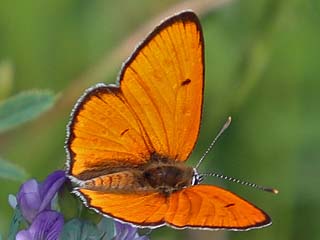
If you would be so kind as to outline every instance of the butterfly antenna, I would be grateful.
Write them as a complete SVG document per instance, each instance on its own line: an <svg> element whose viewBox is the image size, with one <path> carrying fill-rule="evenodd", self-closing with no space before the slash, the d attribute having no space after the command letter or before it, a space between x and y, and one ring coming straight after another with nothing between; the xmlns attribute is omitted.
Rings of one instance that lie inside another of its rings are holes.
<svg viewBox="0 0 320 240"><path fill-rule="evenodd" d="M201 173L200 176L202 178L206 176L211 176L215 177L229 181L237 183L257 189L264 191L269 192L276 194L280 193L279 192L277 189L273 188L266 187L262 186L256 184L241 180L231 177L225 176L221 174L215 173Z"/></svg>
<svg viewBox="0 0 320 240"><path fill-rule="evenodd" d="M207 155L212 149L216 142L222 134L229 126L231 122L231 116L229 116L227 120L223 126L220 130L219 132L209 146L203 155L198 162L195 168L195 169L199 169L198 168Z"/></svg>

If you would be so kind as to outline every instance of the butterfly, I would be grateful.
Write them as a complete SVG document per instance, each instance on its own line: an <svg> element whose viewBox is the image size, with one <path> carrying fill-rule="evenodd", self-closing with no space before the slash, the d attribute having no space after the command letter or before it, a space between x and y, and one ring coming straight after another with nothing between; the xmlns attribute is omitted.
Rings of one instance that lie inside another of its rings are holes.
<svg viewBox="0 0 320 240"><path fill-rule="evenodd" d="M88 89L75 105L67 129L66 150L68 158L67 165L67 175L76 185L73 192L80 197L86 206L105 216L140 227L154 228L166 225L176 228L223 229L238 230L246 230L271 225L271 219L265 212L233 193L217 186L202 184L196 169L186 165L186 161L191 153L198 138L202 112L204 81L204 42L202 30L198 17L191 11L184 11L167 19L154 29L135 50L122 67L117 84L107 84L100 83Z"/></svg>

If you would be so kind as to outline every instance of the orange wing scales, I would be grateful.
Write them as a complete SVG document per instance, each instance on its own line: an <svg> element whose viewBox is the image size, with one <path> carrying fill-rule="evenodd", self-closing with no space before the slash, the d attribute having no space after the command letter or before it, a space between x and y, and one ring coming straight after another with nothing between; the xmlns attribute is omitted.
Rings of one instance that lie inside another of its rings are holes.
<svg viewBox="0 0 320 240"><path fill-rule="evenodd" d="M201 115L203 83L203 47L202 36L198 25L190 21L183 22L177 21L152 36L152 40L146 43L144 47L140 49L135 56L133 61L130 61L122 76L121 87L124 96L138 116L147 133L156 152L174 159L181 160L186 160L193 148L198 135ZM188 84L182 84L185 80L189 80Z"/></svg>
<svg viewBox="0 0 320 240"><path fill-rule="evenodd" d="M172 211L176 214L167 215L166 218L167 223L179 228L188 227L227 229L244 230L270 224L271 220L264 212L245 200L228 191L218 187L206 185L197 185L178 192L174 193L170 199L170 205L175 206L176 204L180 208Z"/></svg>
<svg viewBox="0 0 320 240"><path fill-rule="evenodd" d="M159 193L131 194L121 194L107 193L95 191L84 189L79 189L79 192L84 195L87 200L87 205L99 210L100 212L126 222L130 222L138 225L145 226L161 225L164 221L164 215L167 210L166 199Z"/></svg>
<svg viewBox="0 0 320 240"><path fill-rule="evenodd" d="M159 226L164 224L168 224L177 228L183 228L188 227L195 228L218 229L245 230L259 227L267 225L271 223L270 218L261 210L243 199L228 191L218 187L206 185L196 185L173 193L168 196L155 192L146 192L123 194L100 192L84 189L78 190L84 197L87 204L95 209L97 209L102 213L114 217L123 221L133 223L138 226Z"/></svg>
<svg viewBox="0 0 320 240"><path fill-rule="evenodd" d="M110 167L119 165L119 159L126 160L127 164L135 165L145 163L150 156L150 151L144 142L143 137L140 133L140 127L136 119L117 95L112 93L108 87L99 88L98 92L94 95L90 94L86 96L86 100L79 108L72 125L72 136L69 148L73 153L72 166L72 175L76 176L88 170L93 169ZM117 105L117 109L113 108Z"/></svg>

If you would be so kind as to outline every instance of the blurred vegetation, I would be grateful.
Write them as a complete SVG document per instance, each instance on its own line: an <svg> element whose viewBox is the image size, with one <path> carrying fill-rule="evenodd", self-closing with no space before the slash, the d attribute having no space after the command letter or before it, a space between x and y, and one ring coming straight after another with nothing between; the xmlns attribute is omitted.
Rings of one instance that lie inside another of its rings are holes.
<svg viewBox="0 0 320 240"><path fill-rule="evenodd" d="M248 199L266 211L273 218L273 225L264 229L242 232L179 231L167 228L156 229L151 235L152 239L276 239L320 239L318 215L320 208L319 176L320 164L318 144L320 139L319 117L320 65L319 61L320 47L320 2L316 0L263 0L257 1L234 1L200 15L205 37L206 73L205 100L201 133L197 146L189 162L195 164L228 116L233 116L233 123L201 167L204 172L214 171L235 177L278 188L281 192L277 196L215 179L206 179L212 183L222 185ZM41 180L52 171L64 167L65 157L64 147L65 129L72 106L85 88L98 81L114 83L122 62L117 58L103 65L100 60L107 57L146 22L154 16L173 7L173 1L149 1L145 0L129 1L93 1L73 0L39 1L35 0L23 1L0 0L0 100L29 89L49 89L60 95L60 100L51 110L35 120L0 135L0 156L25 170L29 175ZM21 182L0 179L2 185L0 197L0 231L6 236L13 213L8 203L8 194L17 192ZM93 73L99 64L107 70L98 76ZM203 1L197 1L200 6Z"/></svg>

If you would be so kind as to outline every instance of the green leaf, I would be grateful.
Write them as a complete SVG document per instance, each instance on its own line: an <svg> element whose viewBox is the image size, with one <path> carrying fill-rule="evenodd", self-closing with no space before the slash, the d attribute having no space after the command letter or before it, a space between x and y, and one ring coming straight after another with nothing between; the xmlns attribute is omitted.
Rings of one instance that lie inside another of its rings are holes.
<svg viewBox="0 0 320 240"><path fill-rule="evenodd" d="M0 158L0 178L11 180L13 180L21 182L27 179L28 175L25 171L25 170L20 167L15 165L16 164L11 163Z"/></svg>
<svg viewBox="0 0 320 240"><path fill-rule="evenodd" d="M9 231L8 240L14 240L19 229L20 224L23 219L22 215L19 209L17 208L16 207L14 214L14 216L11 223Z"/></svg>
<svg viewBox="0 0 320 240"><path fill-rule="evenodd" d="M42 113L52 107L56 99L54 94L50 91L27 91L16 95L0 103L0 133L10 129L33 119L37 117Z"/></svg>
<svg viewBox="0 0 320 240"><path fill-rule="evenodd" d="M97 225L97 226L100 231L105 233L104 238L103 236L102 240L106 240L111 239L114 237L114 220L110 219L112 218L102 217L100 222Z"/></svg>
<svg viewBox="0 0 320 240"><path fill-rule="evenodd" d="M96 240L103 239L105 233L100 231L92 222L80 220L78 219L73 219L69 221L64 225L62 233L60 237L61 240Z"/></svg>

